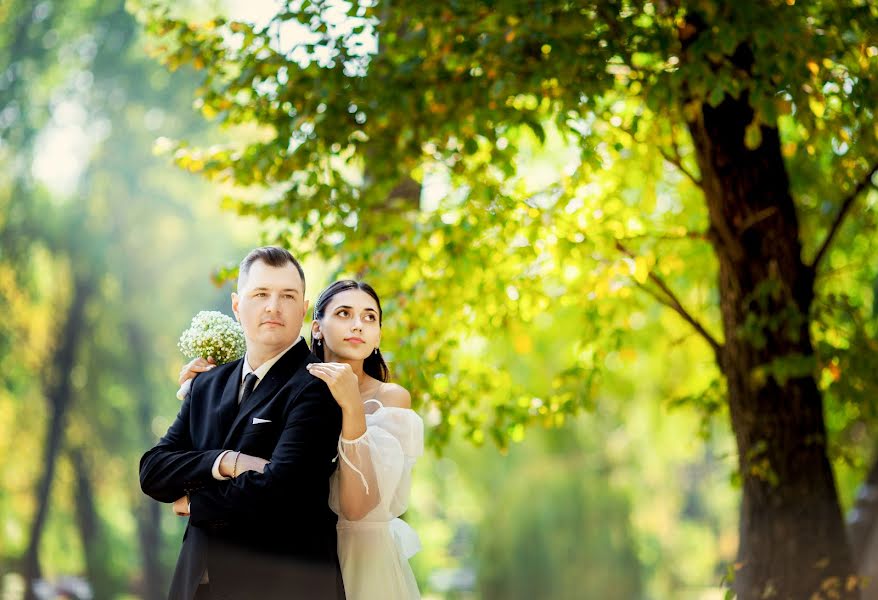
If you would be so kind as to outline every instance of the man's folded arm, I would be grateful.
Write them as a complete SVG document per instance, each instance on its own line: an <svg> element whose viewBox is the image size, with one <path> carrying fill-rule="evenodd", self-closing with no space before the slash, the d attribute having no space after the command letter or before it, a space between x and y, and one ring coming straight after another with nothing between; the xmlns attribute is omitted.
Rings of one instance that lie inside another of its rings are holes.
<svg viewBox="0 0 878 600"><path fill-rule="evenodd" d="M323 382L315 382L304 391L287 418L284 429L263 473L248 471L235 478L219 484L190 491L191 512L190 521L193 525L202 525L217 521L233 520L243 516L264 515L294 509L298 492L325 484L335 467L334 461L341 424L340 407L330 398Z"/></svg>
<svg viewBox="0 0 878 600"><path fill-rule="evenodd" d="M212 470L215 462L223 450L194 450L189 432L190 402L194 394L190 394L183 404L174 422L155 447L146 452L142 457L140 463L140 484L144 493L161 502L173 502L190 491L215 482Z"/></svg>

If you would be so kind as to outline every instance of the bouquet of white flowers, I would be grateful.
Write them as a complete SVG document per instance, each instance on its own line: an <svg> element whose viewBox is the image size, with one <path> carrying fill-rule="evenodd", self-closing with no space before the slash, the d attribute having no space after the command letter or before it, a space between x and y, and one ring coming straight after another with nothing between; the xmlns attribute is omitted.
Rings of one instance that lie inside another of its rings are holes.
<svg viewBox="0 0 878 600"><path fill-rule="evenodd" d="M201 311L192 320L189 328L182 333L178 346L185 356L191 360L198 357L206 358L213 357L217 365L223 364L237 359L243 356L246 350L245 340L243 330L238 322L226 315L218 311ZM181 401L188 395L192 380L185 382L177 392L177 396Z"/></svg>

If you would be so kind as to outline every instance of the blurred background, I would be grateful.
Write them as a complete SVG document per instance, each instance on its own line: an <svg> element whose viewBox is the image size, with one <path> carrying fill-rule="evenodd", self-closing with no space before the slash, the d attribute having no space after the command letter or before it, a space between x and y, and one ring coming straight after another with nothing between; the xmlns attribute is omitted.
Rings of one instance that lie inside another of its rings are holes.
<svg viewBox="0 0 878 600"><path fill-rule="evenodd" d="M708 212L692 174L698 170L690 139L665 123L674 116L624 96L591 102L589 117L560 117L544 98L507 86L496 114L467 120L467 93L413 108L402 93L375 140L367 167L350 159L333 123L371 119L375 107L353 105L347 116L333 112L333 98L344 86L320 57L292 56L308 37L271 21L286 8L312 15L299 25L322 33L366 12L346 3L200 2L159 6L116 0L4 0L0 16L0 599L24 598L29 575L40 582L29 594L104 599L164 599L186 523L139 491L138 458L166 429L177 413L176 376L184 360L175 343L198 310L230 310L228 276L250 247L281 242L303 257L310 299L337 276L363 276L383 296L386 346L393 378L409 388L428 428L429 450L416 467L411 507L406 516L422 537L423 549L412 561L424 598L500 600L554 598L714 600L728 597L739 543L740 453L730 429L726 386L710 344L672 307L648 274L657 273L698 321L721 338L717 261L706 238ZM862 486L873 460L878 266L873 242L877 197L867 178L853 218L840 230L818 290L812 333L820 355L807 365L823 395L840 506L850 523L860 522L873 492ZM815 249L846 186L841 175L865 172L837 139L810 137L795 112L779 118L792 188L802 200L801 237L808 253ZM283 54L305 74L289 84L293 95L324 103L325 121L302 127L296 98L264 105ZM389 75L377 83L350 72L352 96L388 88L380 101L391 103L401 84ZM538 31L538 24L483 16L507 43ZM535 50L560 61L554 84L565 87L563 65L581 60L575 49L557 44ZM351 26L364 48L354 59L377 52L375 31L358 22ZM433 114L435 122L410 131L396 124L412 111ZM830 112L847 102L843 85L823 98ZM870 70L877 54L863 35L859 43ZM407 167L416 180L392 179L388 168ZM478 130L488 117L496 121L493 137ZM365 189L394 203L370 204ZM418 146L414 163L401 154L407 145ZM262 32L276 43L260 47L253 37ZM618 83L621 64L603 74ZM850 534L870 541L871 527ZM574 129L593 142L570 139ZM235 56L217 48L224 39ZM651 3L633 3L643 15Z"/></svg>

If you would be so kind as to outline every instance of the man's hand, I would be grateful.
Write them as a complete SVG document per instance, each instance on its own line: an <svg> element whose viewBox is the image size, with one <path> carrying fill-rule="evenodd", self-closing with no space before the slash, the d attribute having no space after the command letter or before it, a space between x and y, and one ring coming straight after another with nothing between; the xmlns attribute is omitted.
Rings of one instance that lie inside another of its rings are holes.
<svg viewBox="0 0 878 600"><path fill-rule="evenodd" d="M221 460L219 468L220 474L225 477L236 477L246 471L254 471L260 473L264 473L265 465L269 464L270 461L259 457L233 451L225 454ZM235 464L237 458L237 466Z"/></svg>
<svg viewBox="0 0 878 600"><path fill-rule="evenodd" d="M188 495L180 498L175 501L172 506L174 513L178 516L190 516L189 507L189 500Z"/></svg>

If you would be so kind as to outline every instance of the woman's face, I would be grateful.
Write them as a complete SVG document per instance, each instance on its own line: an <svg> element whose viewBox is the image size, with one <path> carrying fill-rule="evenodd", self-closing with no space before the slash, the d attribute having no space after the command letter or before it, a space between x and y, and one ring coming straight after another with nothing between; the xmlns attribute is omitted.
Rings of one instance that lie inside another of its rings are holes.
<svg viewBox="0 0 878 600"><path fill-rule="evenodd" d="M312 322L312 333L315 338L322 338L325 349L333 356L325 355L326 360L330 361L339 359L356 360L364 360L379 346L381 334L378 305L370 295L360 289L351 289L336 294L330 301L321 320Z"/></svg>

